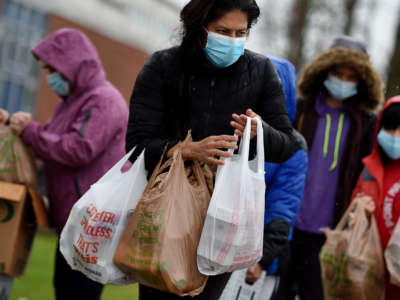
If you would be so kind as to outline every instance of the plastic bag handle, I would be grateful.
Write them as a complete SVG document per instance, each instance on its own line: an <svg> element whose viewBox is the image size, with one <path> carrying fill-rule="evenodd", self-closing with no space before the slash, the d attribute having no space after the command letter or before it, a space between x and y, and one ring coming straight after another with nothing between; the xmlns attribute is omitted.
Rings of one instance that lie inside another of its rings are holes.
<svg viewBox="0 0 400 300"><path fill-rule="evenodd" d="M124 164L127 162L134 151L136 147L135 147L131 150L125 155L112 167L95 183L99 183L110 180L108 179L115 176L113 175L116 173L123 175L121 174L124 174L129 173L133 168L124 173L121 172L121 170ZM140 156L143 155L144 150L143 150Z"/></svg>
<svg viewBox="0 0 400 300"><path fill-rule="evenodd" d="M343 230L347 223L348 223L350 215L355 209L357 205L357 202L353 200L347 209L344 214L335 228L335 230Z"/></svg>
<svg viewBox="0 0 400 300"><path fill-rule="evenodd" d="M264 148L263 129L262 122L259 118L255 118L257 123L257 134L256 138L257 144L257 151L256 155L257 163L257 172L264 172ZM247 117L246 125L245 129L244 134L239 147L239 153L242 159L248 160L250 149L251 127L251 122L253 118Z"/></svg>
<svg viewBox="0 0 400 300"><path fill-rule="evenodd" d="M265 155L264 150L264 140L263 127L262 122L260 118L256 118L257 124L257 152L256 156L257 162L257 172L264 172L265 167L264 166L264 159Z"/></svg>
<svg viewBox="0 0 400 300"><path fill-rule="evenodd" d="M190 140L191 140L191 130L189 130L187 135L184 141L177 144L177 148L174 152L172 157L167 160L166 162L162 163L167 153L168 144L165 146L162 155L151 176L146 187L145 192L152 188L157 176L162 173L165 169L173 165L177 160L177 156L181 154L181 150L184 145Z"/></svg>
<svg viewBox="0 0 400 300"><path fill-rule="evenodd" d="M368 216L371 214L367 213L367 212L366 208L361 204L354 200L353 200L345 212L343 216L335 228L335 230L344 230L345 227L347 223L348 224L350 216L351 213L357 211L357 209L360 209L364 211Z"/></svg>
<svg viewBox="0 0 400 300"><path fill-rule="evenodd" d="M243 137L240 143L239 149L239 153L241 157L246 157L244 158L248 160L249 150L250 146L251 128L251 118L249 117L247 117L245 129L243 135Z"/></svg>

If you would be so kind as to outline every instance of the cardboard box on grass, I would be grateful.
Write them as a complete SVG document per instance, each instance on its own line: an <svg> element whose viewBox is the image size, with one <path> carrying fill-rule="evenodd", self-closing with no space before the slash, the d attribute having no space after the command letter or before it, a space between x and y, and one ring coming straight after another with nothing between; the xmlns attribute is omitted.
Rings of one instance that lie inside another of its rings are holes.
<svg viewBox="0 0 400 300"><path fill-rule="evenodd" d="M37 226L44 226L49 227L49 222L45 208L41 197L35 190L24 185L16 184L0 181L0 274L5 274L10 276L19 277L23 276L25 271Z"/></svg>

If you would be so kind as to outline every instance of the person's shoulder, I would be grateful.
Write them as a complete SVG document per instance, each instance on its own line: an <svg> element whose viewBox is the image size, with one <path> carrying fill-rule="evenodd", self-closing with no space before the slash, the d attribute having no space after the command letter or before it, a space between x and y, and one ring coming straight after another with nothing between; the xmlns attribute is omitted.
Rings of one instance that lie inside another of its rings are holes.
<svg viewBox="0 0 400 300"><path fill-rule="evenodd" d="M369 122L376 122L378 118L378 115L374 112L364 112L363 114L363 118Z"/></svg>
<svg viewBox="0 0 400 300"><path fill-rule="evenodd" d="M308 149L306 141L302 134L295 129L293 127L293 132L292 136L294 137L295 142L297 145L297 149L299 150L308 151Z"/></svg>
<svg viewBox="0 0 400 300"><path fill-rule="evenodd" d="M268 57L276 67L278 69L286 69L290 71L291 72L296 72L295 66L289 61L285 59L280 58L272 56L268 56Z"/></svg>
<svg viewBox="0 0 400 300"><path fill-rule="evenodd" d="M253 62L264 65L267 64L272 64L271 60L265 55L255 52L251 50L245 49L245 51L244 55L248 61Z"/></svg>
<svg viewBox="0 0 400 300"><path fill-rule="evenodd" d="M368 128L374 128L378 119L378 115L374 112L362 112L361 114L362 124L363 122L363 127Z"/></svg>
<svg viewBox="0 0 400 300"><path fill-rule="evenodd" d="M275 73L277 78L278 76L274 66L271 60L265 55L246 49L244 55L244 60L247 64L247 69L251 70L251 72L256 74L257 77L262 78L266 77L270 78L270 76L274 76Z"/></svg>
<svg viewBox="0 0 400 300"><path fill-rule="evenodd" d="M174 47L173 47L161 50L155 51L150 57L148 61L151 63L152 62L161 62L166 63L171 62L177 59L178 57L179 48L180 47L176 46Z"/></svg>

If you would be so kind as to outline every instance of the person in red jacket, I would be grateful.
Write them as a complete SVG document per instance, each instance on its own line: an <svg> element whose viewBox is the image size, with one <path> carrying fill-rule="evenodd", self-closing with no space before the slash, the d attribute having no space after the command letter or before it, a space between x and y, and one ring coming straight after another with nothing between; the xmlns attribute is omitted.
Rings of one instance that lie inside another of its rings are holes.
<svg viewBox="0 0 400 300"><path fill-rule="evenodd" d="M377 221L383 252L385 249L400 215L400 95L390 99L385 105L381 112L377 123L373 149L370 155L363 159L364 168L360 176L353 194L353 200L357 198L364 201L367 201L371 211L373 211ZM396 300L400 299L400 288L389 283L389 276L387 276L386 285L386 300Z"/></svg>

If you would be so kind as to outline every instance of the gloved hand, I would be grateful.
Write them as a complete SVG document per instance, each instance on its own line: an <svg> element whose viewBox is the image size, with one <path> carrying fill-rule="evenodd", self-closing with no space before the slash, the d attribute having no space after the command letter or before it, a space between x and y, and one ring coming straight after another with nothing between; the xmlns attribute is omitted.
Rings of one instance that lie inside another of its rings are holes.
<svg viewBox="0 0 400 300"><path fill-rule="evenodd" d="M289 242L290 227L290 223L282 219L274 219L269 223L265 226L264 231L263 252L263 256L259 263L263 269L267 269L277 257L281 254L283 250Z"/></svg>

